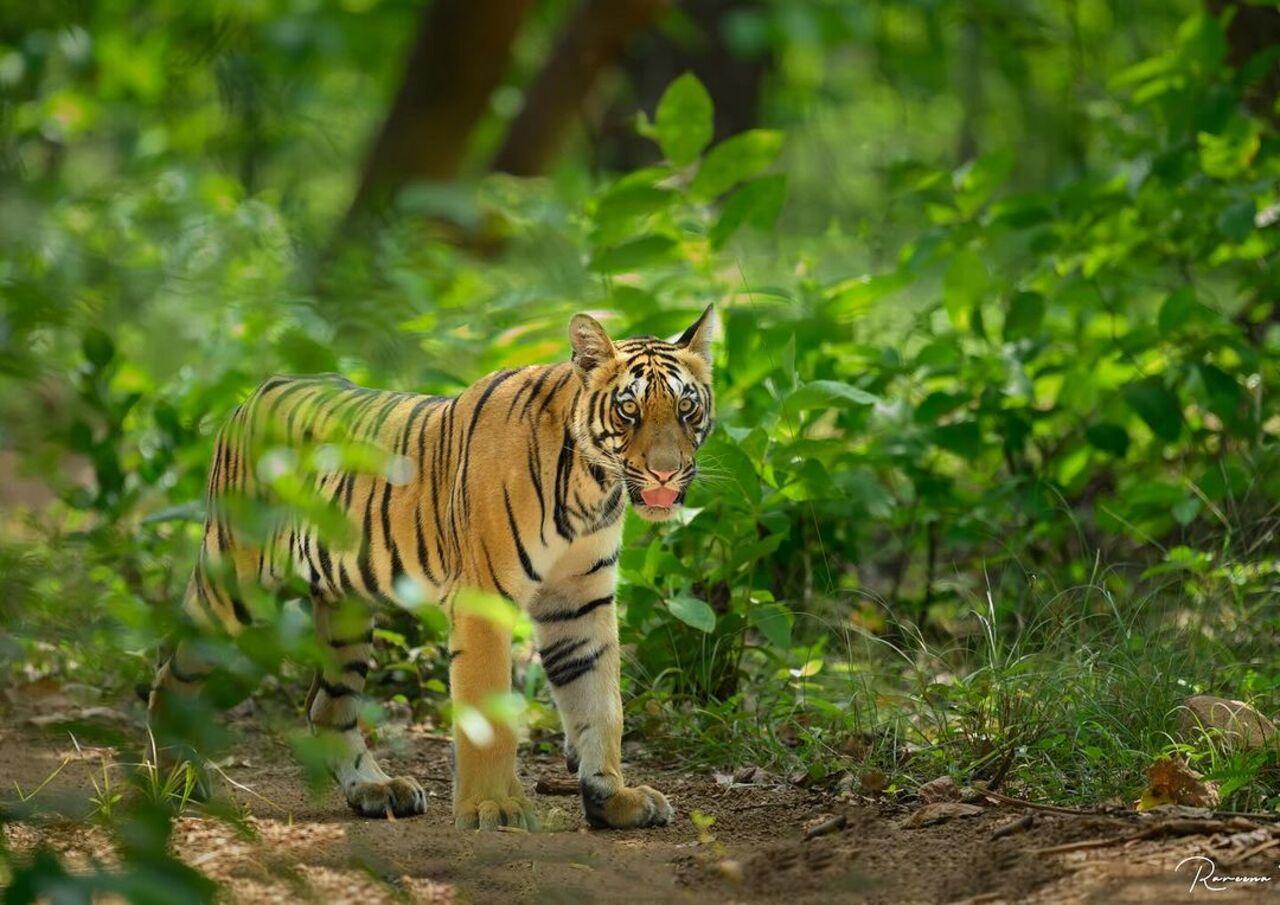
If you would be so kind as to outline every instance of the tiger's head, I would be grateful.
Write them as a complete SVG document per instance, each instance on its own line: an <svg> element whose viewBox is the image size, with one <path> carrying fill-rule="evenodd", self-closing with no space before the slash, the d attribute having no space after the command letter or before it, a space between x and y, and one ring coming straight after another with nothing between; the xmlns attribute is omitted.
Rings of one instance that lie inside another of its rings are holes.
<svg viewBox="0 0 1280 905"><path fill-rule="evenodd" d="M574 368L584 387L574 417L573 432L587 459L619 476L636 512L647 521L663 521L671 517L681 504L696 473L695 454L713 427L714 405L711 380L711 344L718 329L714 309L709 305L697 320L676 339L670 342L651 337L639 337L613 342L599 322L585 314L577 314L569 324Z"/></svg>

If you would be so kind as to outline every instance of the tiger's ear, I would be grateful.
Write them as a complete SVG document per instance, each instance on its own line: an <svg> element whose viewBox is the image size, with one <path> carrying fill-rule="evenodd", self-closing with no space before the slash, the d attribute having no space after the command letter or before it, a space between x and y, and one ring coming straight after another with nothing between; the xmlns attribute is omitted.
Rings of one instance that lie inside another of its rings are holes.
<svg viewBox="0 0 1280 905"><path fill-rule="evenodd" d="M615 348L612 341L601 324L589 315L580 313L574 316L570 323L569 334L573 350L572 359L576 372L585 380L594 369L615 357Z"/></svg>
<svg viewBox="0 0 1280 905"><path fill-rule="evenodd" d="M719 335L719 321L713 305L708 305L696 321L676 340L675 344L703 358L709 365L712 361L711 344Z"/></svg>

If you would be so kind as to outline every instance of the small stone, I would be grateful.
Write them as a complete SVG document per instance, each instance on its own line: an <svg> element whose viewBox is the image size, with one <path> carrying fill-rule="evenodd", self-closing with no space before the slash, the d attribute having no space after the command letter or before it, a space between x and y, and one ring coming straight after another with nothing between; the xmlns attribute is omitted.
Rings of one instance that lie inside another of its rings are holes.
<svg viewBox="0 0 1280 905"><path fill-rule="evenodd" d="M1206 731L1215 735L1230 746L1251 750L1264 746L1276 736L1276 725L1246 702L1207 695L1197 695L1187 699L1178 712L1179 730L1185 738L1194 739Z"/></svg>
<svg viewBox="0 0 1280 905"><path fill-rule="evenodd" d="M742 864L738 861L733 859L724 859L716 864L716 870L727 880L733 883L741 883L744 878L744 872Z"/></svg>
<svg viewBox="0 0 1280 905"><path fill-rule="evenodd" d="M960 797L960 792L954 780L949 776L943 776L919 786L917 793L920 800L926 804L947 801L957 801Z"/></svg>

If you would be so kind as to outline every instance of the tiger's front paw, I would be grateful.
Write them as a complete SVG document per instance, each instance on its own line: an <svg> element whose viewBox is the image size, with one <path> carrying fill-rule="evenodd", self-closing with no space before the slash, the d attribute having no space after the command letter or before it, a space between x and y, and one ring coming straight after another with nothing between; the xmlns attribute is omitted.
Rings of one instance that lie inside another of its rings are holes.
<svg viewBox="0 0 1280 905"><path fill-rule="evenodd" d="M539 824L536 810L532 802L520 792L509 796L479 796L461 799L454 807L456 829L496 831L501 827L509 827L533 832L538 830Z"/></svg>
<svg viewBox="0 0 1280 905"><path fill-rule="evenodd" d="M643 828L669 825L673 816L673 808L663 794L649 786L623 787L610 791L605 787L595 786L585 781L582 786L582 794L585 816L590 826L597 829L612 828L616 829Z"/></svg>
<svg viewBox="0 0 1280 905"><path fill-rule="evenodd" d="M372 818L407 817L425 814L427 802L426 793L418 782L411 777L398 777L384 781L362 781L354 783L345 791L348 803L359 816Z"/></svg>

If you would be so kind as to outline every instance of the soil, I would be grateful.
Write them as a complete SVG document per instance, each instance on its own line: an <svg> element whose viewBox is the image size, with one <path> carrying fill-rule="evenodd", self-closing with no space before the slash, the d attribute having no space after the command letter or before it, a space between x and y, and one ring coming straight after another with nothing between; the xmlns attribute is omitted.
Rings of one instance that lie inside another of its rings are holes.
<svg viewBox="0 0 1280 905"><path fill-rule="evenodd" d="M225 764L226 793L237 802L252 832L246 833L193 807L175 823L174 851L223 885L228 902L422 902L785 902L789 903L1172 902L1206 898L1204 890L1191 891L1192 866L1174 867L1187 856L1214 856L1223 872L1277 877L1273 882L1231 886L1210 896L1215 902L1260 901L1280 892L1280 846L1249 854L1275 837L1266 829L1046 854L1036 849L1131 832L1133 819L1058 814L994 805L972 809L978 813L912 829L903 825L919 807L801 787L760 774L750 784L645 758L637 752L627 767L628 780L665 790L678 812L670 827L640 831L592 831L584 827L576 797L538 795L546 826L540 834L455 832L449 813L450 743L440 735L403 723L379 741L378 754L388 772L413 774L430 792L432 804L426 816L401 820L367 820L352 815L336 790L312 794L286 741L254 719L238 718L233 726L242 737ZM34 728L20 707L11 707L0 718L0 802L12 806L17 787L28 793L58 771L32 800L42 816L2 827L9 848L21 854L46 841L78 869L113 862L114 846L108 831L82 819L104 774L118 776L119 749L74 741L66 729ZM521 765L526 784L563 785L569 780L559 757L526 754ZM993 831L1029 815L1030 828L993 839ZM806 840L807 829L842 816L843 826Z"/></svg>

